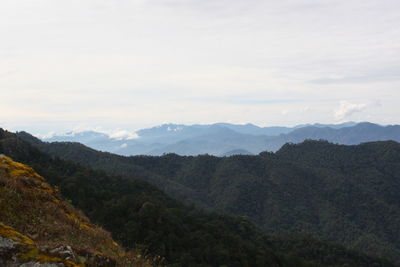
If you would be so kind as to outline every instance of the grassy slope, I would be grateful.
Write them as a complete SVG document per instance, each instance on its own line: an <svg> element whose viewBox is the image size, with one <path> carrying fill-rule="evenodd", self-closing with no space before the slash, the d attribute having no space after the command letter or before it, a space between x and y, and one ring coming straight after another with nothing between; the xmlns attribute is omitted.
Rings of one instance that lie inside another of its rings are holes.
<svg viewBox="0 0 400 267"><path fill-rule="evenodd" d="M110 234L101 228L91 223L84 215L69 204L63 201L57 190L48 184L44 178L38 174L31 168L23 164L14 161L7 157L0 157L0 222L13 227L18 231L27 235L34 240L36 244L44 246L55 247L62 245L68 245L93 254L103 255L117 260L120 265L127 264L131 262L130 266L145 266L144 262L138 259L132 252L128 253L118 244L113 240Z"/></svg>

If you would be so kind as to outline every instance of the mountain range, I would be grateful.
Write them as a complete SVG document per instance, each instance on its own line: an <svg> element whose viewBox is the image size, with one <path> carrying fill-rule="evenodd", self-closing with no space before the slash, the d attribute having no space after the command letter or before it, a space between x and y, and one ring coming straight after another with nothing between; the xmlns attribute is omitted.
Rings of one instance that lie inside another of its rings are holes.
<svg viewBox="0 0 400 267"><path fill-rule="evenodd" d="M78 142L97 150L123 155L162 155L168 153L175 153L179 155L194 155L207 154L219 156L227 156L237 154L257 154L263 151L276 151L286 143L298 143L308 139L318 140L323 139L334 143L351 145L365 142L391 140L400 141L400 126L396 125L384 126L366 122L359 123L349 122L340 124L309 124L292 127L261 127L251 124L238 125L226 123L219 123L208 125L196 125L166 124L151 128L139 130L134 134L127 136L111 136L107 134L94 131L72 132L65 134L42 138L45 142Z"/></svg>
<svg viewBox="0 0 400 267"><path fill-rule="evenodd" d="M91 220L111 232L113 238L125 248L144 252L144 263L127 262L116 266L156 266L160 260L162 266L173 267L218 267L222 266L239 267L274 266L281 267L354 266L371 267L375 266L388 267L397 265L388 260L376 257L376 253L366 253L320 239L307 232L289 233L284 234L263 232L250 221L248 216L241 216L200 209L167 196L163 191L148 183L144 178L145 174L165 179L161 173L182 167L189 170L193 167L199 171L192 181L198 183L200 191L207 177L208 164L215 165L214 159L232 159L253 156L238 156L219 158L209 156L189 157L205 164L204 169L176 155L172 159L167 157L144 158L140 156L136 158L137 173L115 176L91 169L89 165L98 159L108 157L107 172L128 170L119 170L117 159L123 160L125 157L99 152L76 143L44 143L27 133L14 134L0 129L0 172L0 220L30 234L32 239L26 249L17 245L21 251L12 251L16 257L22 253L24 257L16 258L4 248L14 241L12 235L23 236L7 226L0 225L0 261L23 261L20 265L33 264L39 266L56 262L61 266L74 266L62 264L60 259L48 257L39 253L49 248L35 246L34 242L57 242L56 238L65 238L79 246L85 244L89 249L104 243L114 245L111 237L94 244L87 243L68 229L82 229L91 233L90 242L102 237L91 231L95 227L82 215L77 215L71 205L83 211ZM392 249L391 243L370 243L371 239L365 239L365 246ZM383 149L379 143L374 150L390 152L382 142ZM392 233L393 241L397 238L395 229L388 227L385 231ZM248 170L245 166L236 166L242 170L243 179ZM299 223L303 221L299 211L290 215L298 217ZM156 158L160 160L161 165L150 167ZM394 225L398 221L394 213L390 213ZM77 158L88 160L84 164L78 164ZM370 230L373 232L391 225L382 224L380 228ZM379 215L387 215L387 211L383 210L377 216L385 223ZM102 266L84 263L76 266ZM335 218L328 218L328 222L335 223ZM169 173L176 184L180 183ZM61 158L65 156L70 157L70 161ZM238 171L226 165L234 173ZM389 194L387 200L396 197ZM242 207L249 205L243 200ZM370 225L372 221L366 220L365 224ZM11 167L1 165L4 161ZM279 202L279 196L274 196L275 200ZM269 154L257 156L266 158ZM333 229L339 235L343 232ZM394 212L397 204L393 202ZM126 259L126 255L121 255L122 259ZM143 258L136 254L136 259ZM34 254L29 252L32 247ZM397 193L397 187L392 192Z"/></svg>
<svg viewBox="0 0 400 267"><path fill-rule="evenodd" d="M339 243L349 248L372 255L388 258L400 263L400 234L398 226L400 219L400 144L393 141L384 141L364 143L359 145L340 145L327 142L308 140L298 144L288 143L275 152L263 152L258 155L237 155L226 157L217 157L209 155L183 156L172 154L161 156L136 156L126 157L94 150L78 143L62 142L49 143L43 142L26 133L20 132L18 136L45 152L55 157L73 161L110 174L137 178L151 183L168 194L172 198L210 210L219 210L223 212L247 217L265 232L280 235L290 235L296 233L308 233L324 240ZM352 143L351 133L366 134L363 138L371 138L371 133L366 132L363 127L377 129L376 134L380 134L379 130L396 134L397 127L385 127L368 124L359 124L355 127L347 127L334 130L345 134L337 136ZM319 128L325 132L327 128ZM310 128L300 128L305 131Z"/></svg>

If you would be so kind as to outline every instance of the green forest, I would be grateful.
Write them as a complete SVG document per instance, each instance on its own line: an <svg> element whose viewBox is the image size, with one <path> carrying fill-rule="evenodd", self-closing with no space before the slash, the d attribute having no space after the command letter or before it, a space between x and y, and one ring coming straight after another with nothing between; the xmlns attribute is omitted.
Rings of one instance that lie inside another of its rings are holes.
<svg viewBox="0 0 400 267"><path fill-rule="evenodd" d="M320 172L329 167L336 167L340 163L330 163L325 167L322 162L315 162L315 168L310 162L314 162L314 157L322 160L318 154L305 157L301 168L292 162L296 154L288 155L287 150L304 146L325 148L320 152L328 157L331 144L320 142L307 142L298 146L288 145L276 154L263 153L258 156L233 156L225 159L207 156L189 157L180 157L176 155L166 155L162 157L134 157L126 158L92 150L77 144L44 144L25 133L15 134L0 130L0 152L33 167L52 184L59 187L64 198L83 211L92 220L110 231L115 239L122 243L126 248L141 248L148 254L161 256L163 263L168 266L396 266L389 261L375 257L370 251L371 247L380 247L380 256L395 260L397 231L396 225L396 198L388 192L383 198L394 207L389 214L379 206L374 208L392 219L392 229L386 226L385 218L378 215L376 219L384 225L374 225L375 220L363 222L371 227L365 230L364 249L344 242L331 243L314 229L312 211L301 210L302 203L288 203L297 200L295 192L303 196L302 187L318 188L316 172L310 175L305 171L313 169ZM396 175L396 161L393 157L399 154L395 144L382 142L382 146L373 144L366 149L387 154L388 171ZM340 223L342 212L338 206L334 213L339 217L332 217L328 210L325 225L333 231ZM286 189L287 197L281 198L279 186L290 184L289 180L300 176L307 182L300 187L300 181ZM270 185L277 195L267 195L271 202L259 201L264 191L254 191L252 187L264 189ZM380 228L393 238L381 241L376 232ZM263 221L265 214L255 216L260 209L266 210L271 221ZM354 237L361 229L355 223L347 229L349 233L354 229ZM364 215L376 216L367 208ZM384 189L389 185L382 183L376 186ZM285 217L286 224L282 224L280 216ZM181 192L174 199L172 192ZM305 203L309 205L312 200L305 198ZM342 209L351 209L351 205L345 205ZM193 192L193 199L189 198L188 192ZM363 193L360 197L365 200L368 196ZM338 230L331 235L344 234ZM92 170L84 165L103 170ZM348 222L358 222L350 217ZM310 227L306 232L301 226ZM29 140L35 147L23 140ZM338 157L338 162L345 157ZM297 210L293 213L291 207ZM391 179L396 182L394 175ZM329 195L322 192L329 199Z"/></svg>

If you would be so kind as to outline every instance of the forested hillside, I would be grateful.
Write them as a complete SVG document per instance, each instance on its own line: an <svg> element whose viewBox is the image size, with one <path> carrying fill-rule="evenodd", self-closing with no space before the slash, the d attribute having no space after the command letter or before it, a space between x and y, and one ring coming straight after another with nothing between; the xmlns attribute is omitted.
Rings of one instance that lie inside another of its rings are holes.
<svg viewBox="0 0 400 267"><path fill-rule="evenodd" d="M400 144L392 141L368 143L354 146L335 145L324 141L309 141L299 144L287 144L275 153L264 152L256 156L234 156L220 158L206 155L185 157L172 154L156 157L145 156L125 157L95 151L74 143L42 143L25 134L25 140L29 139L44 151L56 156L75 161L112 174L128 177L132 176L149 181L175 198L209 208L247 217L268 233L286 234L306 232L327 240L337 242L351 248L375 255L387 257L400 262L400 170Z"/></svg>
<svg viewBox="0 0 400 267"><path fill-rule="evenodd" d="M129 177L111 177L102 172L94 171L80 165L60 159L51 157L35 148L11 133L0 130L0 152L32 166L52 184L59 186L62 195L83 211L94 221L99 223L112 232L114 238L128 248L141 247L151 254L163 256L168 266L308 266L395 266L389 262L346 249L341 246L319 241L313 237L292 235L288 236L269 236L264 234L245 218L201 211L195 208L181 204L146 182Z"/></svg>

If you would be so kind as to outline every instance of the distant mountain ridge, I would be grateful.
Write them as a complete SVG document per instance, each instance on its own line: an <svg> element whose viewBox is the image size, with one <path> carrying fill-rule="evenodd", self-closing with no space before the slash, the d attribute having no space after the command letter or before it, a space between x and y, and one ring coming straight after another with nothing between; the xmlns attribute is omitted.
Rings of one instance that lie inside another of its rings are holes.
<svg viewBox="0 0 400 267"><path fill-rule="evenodd" d="M291 127L260 127L253 124L246 124L240 125L225 123L219 123L208 125L198 125L166 124L136 131L137 138L116 138L103 133L92 131L69 133L41 139L47 142L78 142L97 150L123 155L162 155L166 153L175 153L181 155L191 155L208 154L218 156L230 155L235 151L247 151L246 154L257 154L263 151L276 151L287 142L298 143L308 139L317 140L321 139L340 144L359 144L363 142L395 140L400 142L400 126L383 126L367 122L358 123L352 122L348 122L340 124L308 124Z"/></svg>

